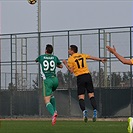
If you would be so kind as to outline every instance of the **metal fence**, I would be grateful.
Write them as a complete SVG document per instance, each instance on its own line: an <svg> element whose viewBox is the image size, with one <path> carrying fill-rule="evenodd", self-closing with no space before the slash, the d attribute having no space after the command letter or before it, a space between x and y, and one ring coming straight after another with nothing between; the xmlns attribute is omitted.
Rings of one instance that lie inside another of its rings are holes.
<svg viewBox="0 0 133 133"><path fill-rule="evenodd" d="M61 60L68 58L68 48L70 44L75 44L79 47L79 52L89 54L93 56L100 57L104 57L108 58L107 63L103 64L100 62L92 61L88 61L88 65L93 79L98 107L98 111L99 117L112 117L119 116L123 117L125 116L129 116L133 114L132 107L132 66L127 65L123 65L122 63L106 50L106 45L115 46L117 50L120 54L126 58L133 58L133 53L132 42L133 36L132 34L133 30L133 26L129 27L114 27L108 28L88 29L57 31L40 32L28 33L4 34L0 34L0 102L0 116L21 116L25 115L30 116L49 116L49 115L45 108L41 92L42 92L41 80L40 75L39 65L35 63L35 60L39 55L44 53L45 49L45 45L49 43L54 46L54 54L58 56ZM55 94L57 97L57 104L60 116L67 117L76 117L82 115L78 105L78 101L76 93L76 78L67 71L65 67L61 70L57 68L57 75L59 79L59 86ZM92 110L89 101L87 101L88 108L91 113Z"/></svg>

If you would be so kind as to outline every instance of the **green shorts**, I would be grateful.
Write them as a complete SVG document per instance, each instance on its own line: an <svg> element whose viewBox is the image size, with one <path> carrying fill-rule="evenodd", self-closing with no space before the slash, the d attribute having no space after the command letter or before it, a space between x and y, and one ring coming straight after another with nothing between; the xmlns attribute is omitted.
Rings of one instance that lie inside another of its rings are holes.
<svg viewBox="0 0 133 133"><path fill-rule="evenodd" d="M58 86L58 78L56 77L49 77L44 80L43 81L43 96L48 96L52 95L52 94L56 89Z"/></svg>

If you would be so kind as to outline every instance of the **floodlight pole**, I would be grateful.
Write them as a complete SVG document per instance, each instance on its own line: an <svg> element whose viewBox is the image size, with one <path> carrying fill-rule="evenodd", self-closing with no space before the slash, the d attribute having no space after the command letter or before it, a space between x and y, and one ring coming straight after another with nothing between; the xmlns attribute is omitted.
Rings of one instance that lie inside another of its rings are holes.
<svg viewBox="0 0 133 133"><path fill-rule="evenodd" d="M41 0L38 0L38 32L41 32Z"/></svg>
<svg viewBox="0 0 133 133"><path fill-rule="evenodd" d="M41 32L40 34L41 30L41 0L38 0L38 56L41 55ZM39 74L38 77L39 75L38 79L38 83L39 91L38 89L39 93L39 115L41 118L41 109L42 111L41 106L41 95L42 91L41 80L40 69L40 65L38 65L39 70L38 71Z"/></svg>

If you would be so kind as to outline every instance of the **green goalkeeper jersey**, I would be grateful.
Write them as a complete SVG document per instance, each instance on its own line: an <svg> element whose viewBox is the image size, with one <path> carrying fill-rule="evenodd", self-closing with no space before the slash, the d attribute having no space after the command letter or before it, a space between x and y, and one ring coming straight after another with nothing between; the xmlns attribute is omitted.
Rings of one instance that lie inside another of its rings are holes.
<svg viewBox="0 0 133 133"><path fill-rule="evenodd" d="M45 79L49 77L56 76L56 67L61 64L61 63L57 56L55 56L51 54L43 54L45 55L41 55L35 60L40 63L41 74L44 80Z"/></svg>

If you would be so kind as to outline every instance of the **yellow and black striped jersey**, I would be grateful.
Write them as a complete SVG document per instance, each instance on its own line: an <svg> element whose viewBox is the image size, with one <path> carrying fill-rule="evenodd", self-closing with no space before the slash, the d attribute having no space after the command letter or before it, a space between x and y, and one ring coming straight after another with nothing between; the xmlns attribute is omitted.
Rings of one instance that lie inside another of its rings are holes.
<svg viewBox="0 0 133 133"><path fill-rule="evenodd" d="M86 73L90 73L89 68L88 70L88 66L86 60L87 59L91 58L90 57L90 55L78 53L74 53L73 55L68 58L68 66L71 68L73 68L73 72L75 76L78 76Z"/></svg>

